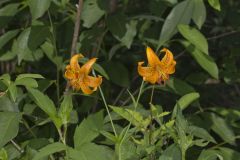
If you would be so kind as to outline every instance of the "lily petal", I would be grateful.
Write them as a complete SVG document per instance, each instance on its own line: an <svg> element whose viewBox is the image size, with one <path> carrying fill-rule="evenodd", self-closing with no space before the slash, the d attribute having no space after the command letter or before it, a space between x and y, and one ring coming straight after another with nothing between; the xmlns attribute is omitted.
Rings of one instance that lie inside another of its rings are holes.
<svg viewBox="0 0 240 160"><path fill-rule="evenodd" d="M160 63L159 57L157 56L153 50L149 47L148 48L147 46L146 51L148 62L150 66L154 66Z"/></svg>
<svg viewBox="0 0 240 160"><path fill-rule="evenodd" d="M87 62L81 67L81 72L84 72L85 74L89 74L89 72L90 72L92 67L95 62L96 62L97 58L93 58L91 59Z"/></svg>
<svg viewBox="0 0 240 160"><path fill-rule="evenodd" d="M169 74L173 74L175 71L176 61L173 61L171 65L166 69L165 73Z"/></svg>
<svg viewBox="0 0 240 160"><path fill-rule="evenodd" d="M92 91L89 87L89 86L86 85L88 84L82 83L80 85L81 89L84 94L88 94L88 95L93 93L96 89L94 88Z"/></svg>
<svg viewBox="0 0 240 160"><path fill-rule="evenodd" d="M141 65L145 62L138 62L138 71L139 75L143 76L144 77L152 76L153 74L153 70L154 72L153 67L144 67Z"/></svg>
<svg viewBox="0 0 240 160"><path fill-rule="evenodd" d="M149 83L154 84L158 81L159 75L157 72L155 72L150 76L143 77L143 80L146 81L151 82Z"/></svg>
<svg viewBox="0 0 240 160"><path fill-rule="evenodd" d="M161 61L162 65L166 66L167 67L172 64L172 63L174 59L173 55L171 51L165 48L164 48L159 52L165 52L165 54Z"/></svg>
<svg viewBox="0 0 240 160"><path fill-rule="evenodd" d="M77 54L73 56L70 61L70 65L73 71L74 70L79 70L80 68L80 64L79 66L78 60L79 58L83 58L83 55L81 54Z"/></svg>
<svg viewBox="0 0 240 160"><path fill-rule="evenodd" d="M70 65L68 65L66 66L65 77L68 79L74 79L75 78L74 73L74 71L72 70Z"/></svg>
<svg viewBox="0 0 240 160"><path fill-rule="evenodd" d="M102 77L101 76L95 77L90 76L86 76L84 79L84 83L89 86L92 87L97 87L101 85L102 81Z"/></svg>

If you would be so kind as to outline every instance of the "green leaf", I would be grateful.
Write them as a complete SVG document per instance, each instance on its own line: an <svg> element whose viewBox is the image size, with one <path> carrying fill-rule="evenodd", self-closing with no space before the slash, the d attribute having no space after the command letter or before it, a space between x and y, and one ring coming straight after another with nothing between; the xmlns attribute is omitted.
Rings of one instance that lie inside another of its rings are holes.
<svg viewBox="0 0 240 160"><path fill-rule="evenodd" d="M174 144L170 146L165 150L164 151L161 156L160 156L158 160L181 160L181 151L179 147L175 144Z"/></svg>
<svg viewBox="0 0 240 160"><path fill-rule="evenodd" d="M87 143L82 146L81 149L77 150L78 149L69 149L69 157L73 160L111 160L114 156L114 152L109 148L105 146L99 145L97 145L93 143Z"/></svg>
<svg viewBox="0 0 240 160"><path fill-rule="evenodd" d="M118 39L119 39L123 38L125 34L127 31L126 25L127 23L127 16L123 14L115 14L113 15L109 15L107 18L107 22L106 20L107 26L108 28L113 35Z"/></svg>
<svg viewBox="0 0 240 160"><path fill-rule="evenodd" d="M221 6L219 0L208 0L208 3L215 9L219 11L221 11Z"/></svg>
<svg viewBox="0 0 240 160"><path fill-rule="evenodd" d="M22 60L27 60L31 61L36 60L39 58L38 56L40 56L41 59L41 52L40 54L41 50L39 53L39 50L36 50L36 52L33 52L29 49L28 44L30 32L30 28L28 28L21 32L21 33L17 39L16 42L15 40L12 46L12 52L18 56L18 64L20 64Z"/></svg>
<svg viewBox="0 0 240 160"><path fill-rule="evenodd" d="M110 61L111 62L106 62L106 63L102 65L107 73L107 75L109 75L110 80L114 83L120 86L125 87L129 86L130 82L128 70L122 63L118 62L114 62Z"/></svg>
<svg viewBox="0 0 240 160"><path fill-rule="evenodd" d="M73 108L72 100L72 96L70 95L64 95L64 97L63 102L62 102L60 107L59 110L58 114L61 119L63 123L63 124L67 124L68 123L70 119L70 115Z"/></svg>
<svg viewBox="0 0 240 160"><path fill-rule="evenodd" d="M26 73L24 74L19 74L16 79L15 81L17 81L25 78L29 78L40 79L44 79L44 77L43 76L39 74L34 74Z"/></svg>
<svg viewBox="0 0 240 160"><path fill-rule="evenodd" d="M218 68L216 64L212 58L210 56L203 53L195 47L188 42L186 41L181 41L181 43L185 46L187 50L199 64L199 65L213 77L216 79L218 79Z"/></svg>
<svg viewBox="0 0 240 160"><path fill-rule="evenodd" d="M28 1L29 3L30 10L32 17L33 21L34 20L40 17L47 11L50 6L51 2L51 0L30 0Z"/></svg>
<svg viewBox="0 0 240 160"><path fill-rule="evenodd" d="M83 4L83 6L81 18L83 21L83 26L87 28L89 28L99 20L105 13L104 11L100 9L98 5L97 0L85 0Z"/></svg>
<svg viewBox="0 0 240 160"><path fill-rule="evenodd" d="M3 147L0 151L0 159L3 160L8 160L8 156L6 151Z"/></svg>
<svg viewBox="0 0 240 160"><path fill-rule="evenodd" d="M211 128L212 128L213 131L217 134L226 142L233 145L235 144L235 135L232 129L231 128L224 119L220 117L215 114L211 114L211 119L213 123Z"/></svg>
<svg viewBox="0 0 240 160"><path fill-rule="evenodd" d="M215 139L204 129L196 126L190 126L187 131L188 133L195 136L199 138L201 138L208 141L215 143L216 143Z"/></svg>
<svg viewBox="0 0 240 160"><path fill-rule="evenodd" d="M127 25L126 23L126 28L127 30L125 34L120 40L122 43L124 45L129 49L133 41L133 40L137 33L137 27L136 29L137 25L137 21L130 21Z"/></svg>
<svg viewBox="0 0 240 160"><path fill-rule="evenodd" d="M194 8L193 1L194 0L186 0L179 3L175 6L167 17L163 25L160 36L159 42L159 46L161 46L171 38L171 37L177 33L177 26L180 24L189 24L192 17L192 13Z"/></svg>
<svg viewBox="0 0 240 160"><path fill-rule="evenodd" d="M187 25L179 25L178 28L179 32L181 33L184 38L185 38L191 43L198 49L204 53L208 54L208 43L206 39L203 34L196 29L191 27Z"/></svg>
<svg viewBox="0 0 240 160"><path fill-rule="evenodd" d="M26 87L28 87L37 88L38 86L38 84L36 80L32 78L24 77L26 78L22 78L20 79L15 81L14 84L17 85L22 85Z"/></svg>
<svg viewBox="0 0 240 160"><path fill-rule="evenodd" d="M13 83L11 83L8 89L10 96L13 102L17 102L16 101L18 94L17 88L15 84Z"/></svg>
<svg viewBox="0 0 240 160"><path fill-rule="evenodd" d="M239 159L240 156L240 152L237 151L229 148L224 147L220 147L217 149L219 149L221 156L222 154L223 160L234 160L237 159L235 160Z"/></svg>
<svg viewBox="0 0 240 160"><path fill-rule="evenodd" d="M189 105L200 97L199 93L195 92L191 92L193 93L189 93L180 98L175 106L178 105L181 109L182 110L186 109Z"/></svg>
<svg viewBox="0 0 240 160"><path fill-rule="evenodd" d="M148 118L144 119L142 115L138 112L128 109L118 107L110 106L111 109L119 115L130 122L134 125L139 128L145 128L149 125L150 121L150 118Z"/></svg>
<svg viewBox="0 0 240 160"><path fill-rule="evenodd" d="M6 44L19 33L19 29L15 29L17 30L12 30L7 32L0 37L0 49L2 49L2 47Z"/></svg>
<svg viewBox="0 0 240 160"><path fill-rule="evenodd" d="M37 26L32 26L31 29L29 37L28 44L29 48L33 51L38 47L49 37L51 33L50 32L49 27L40 25L35 25Z"/></svg>
<svg viewBox="0 0 240 160"><path fill-rule="evenodd" d="M212 150L208 149L210 150L203 150L197 160L218 160L219 157L219 160L226 160L222 158L224 157L221 156L219 151L217 150Z"/></svg>
<svg viewBox="0 0 240 160"><path fill-rule="evenodd" d="M16 112L0 112L0 126L1 130L0 139L0 148L1 148L8 142L12 139L17 136L19 128L19 122L21 118L21 114Z"/></svg>
<svg viewBox="0 0 240 160"><path fill-rule="evenodd" d="M85 119L82 121L80 125L76 127L74 135L74 145L76 149L80 149L84 144L89 143L99 135L101 130L102 130L103 124L103 113L102 111L95 114L89 116Z"/></svg>
<svg viewBox="0 0 240 160"><path fill-rule="evenodd" d="M19 10L18 9L19 5L20 7L20 3L11 3L7 5L0 9L0 28L6 27L4 26L9 23L14 15L16 15Z"/></svg>
<svg viewBox="0 0 240 160"><path fill-rule="evenodd" d="M19 111L18 107L14 102L10 100L9 96L6 94L1 96L0 97L0 111L4 111L15 112Z"/></svg>
<svg viewBox="0 0 240 160"><path fill-rule="evenodd" d="M127 20L127 16L126 16L123 14L114 14L116 15L111 15L107 17L107 25L110 31L114 36L117 39L124 45L128 48L130 48L131 45L133 40L136 35L137 31L136 30L137 25L137 21L131 20L133 21L128 22Z"/></svg>
<svg viewBox="0 0 240 160"><path fill-rule="evenodd" d="M40 160L45 157L57 152L64 151L62 150L67 150L67 146L66 146L63 144L59 142L57 142L47 145L39 150L38 154L37 152L33 159L34 160Z"/></svg>
<svg viewBox="0 0 240 160"><path fill-rule="evenodd" d="M200 30L201 28L204 23L206 19L206 8L204 3L203 0L194 0L194 8L192 18L195 23Z"/></svg>
<svg viewBox="0 0 240 160"><path fill-rule="evenodd" d="M7 52L0 56L0 61L9 61L15 58L16 57L16 53L9 51L7 51Z"/></svg>
<svg viewBox="0 0 240 160"><path fill-rule="evenodd" d="M28 87L27 88L27 89L29 93L34 101L44 112L48 114L51 119L52 117L52 119L56 117L56 109L54 104L52 100L46 95L45 95L41 92L39 90Z"/></svg>

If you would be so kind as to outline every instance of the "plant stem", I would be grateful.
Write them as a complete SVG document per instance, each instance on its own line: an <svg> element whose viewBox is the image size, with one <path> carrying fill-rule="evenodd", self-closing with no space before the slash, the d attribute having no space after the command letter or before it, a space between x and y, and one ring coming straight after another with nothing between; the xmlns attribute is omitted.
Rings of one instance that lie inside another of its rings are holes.
<svg viewBox="0 0 240 160"><path fill-rule="evenodd" d="M50 13L48 9L48 14L49 20L51 27L51 32L53 43L55 56L56 55L57 57L58 53L57 48L55 35L54 30L52 19ZM56 70L56 85L57 99L57 103L58 107L60 103L60 89L59 85L60 85L59 81L60 81L59 69L58 65L56 65L57 69Z"/></svg>
<svg viewBox="0 0 240 160"><path fill-rule="evenodd" d="M152 145L152 132L153 126L152 122L153 120L152 111L150 108L150 115L151 119L149 131L150 132L149 135L149 145ZM154 92L155 87L153 84L152 88L150 100L149 104L151 105L152 103ZM149 156L149 160L154 160L154 155L152 152Z"/></svg>
<svg viewBox="0 0 240 160"><path fill-rule="evenodd" d="M22 150L21 147L13 140L10 141L19 152L22 153L24 152L23 148Z"/></svg>
<svg viewBox="0 0 240 160"><path fill-rule="evenodd" d="M83 0L79 0L77 10L77 14L75 24L73 37L72 41L71 52L71 56L73 56L76 52L76 46L79 34L80 26L81 21L80 21L82 9L83 4Z"/></svg>
<svg viewBox="0 0 240 160"><path fill-rule="evenodd" d="M119 147L118 153L119 155L119 160L123 159L121 157L121 148L124 141L129 130L132 123L130 122L132 121L130 121L126 131L124 134L124 135L120 142ZM134 111L136 111L138 104L142 91L144 84L144 82L143 79L139 90L138 96L136 102L135 104L134 102Z"/></svg>
<svg viewBox="0 0 240 160"><path fill-rule="evenodd" d="M107 111L108 115L110 119L111 124L115 137L117 137L116 129L115 129L111 115L109 111L109 109L105 99L104 95L100 86L99 85L99 90L104 103L104 105Z"/></svg>

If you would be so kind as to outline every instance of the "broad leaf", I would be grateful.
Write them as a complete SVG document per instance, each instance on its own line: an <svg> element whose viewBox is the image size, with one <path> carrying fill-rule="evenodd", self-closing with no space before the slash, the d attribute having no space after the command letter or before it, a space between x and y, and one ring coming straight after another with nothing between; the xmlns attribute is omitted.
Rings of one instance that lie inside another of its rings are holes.
<svg viewBox="0 0 240 160"><path fill-rule="evenodd" d="M58 114L61 119L63 123L63 124L67 124L68 123L70 119L70 115L73 107L72 100L72 96L70 95L64 95L64 97L63 102L62 102L60 107L59 110Z"/></svg>
<svg viewBox="0 0 240 160"><path fill-rule="evenodd" d="M89 143L99 135L101 130L102 130L103 124L103 112L98 112L98 113L88 116L87 118L82 121L80 125L76 127L74 135L74 145L76 149L77 149L81 148L84 144Z"/></svg>
<svg viewBox="0 0 240 160"><path fill-rule="evenodd" d="M19 122L21 118L21 114L16 112L0 112L0 126L1 130L0 139L0 148L1 148L8 142L12 139L17 136L19 128Z"/></svg>
<svg viewBox="0 0 240 160"><path fill-rule="evenodd" d="M178 105L181 109L182 110L186 109L189 105L200 97L199 93L195 92L191 92L193 93L189 93L180 98L175 106Z"/></svg>
<svg viewBox="0 0 240 160"><path fill-rule="evenodd" d="M37 25L36 26L32 26L31 29L28 42L28 47L33 51L43 43L50 35L51 34L49 28L47 26Z"/></svg>
<svg viewBox="0 0 240 160"><path fill-rule="evenodd" d="M221 6L219 0L208 0L208 3L215 9L219 11L221 10Z"/></svg>
<svg viewBox="0 0 240 160"><path fill-rule="evenodd" d="M211 119L213 123L211 128L212 128L213 131L217 134L226 142L230 144L235 144L235 135L232 128L230 127L224 119L214 114L211 114Z"/></svg>
<svg viewBox="0 0 240 160"><path fill-rule="evenodd" d="M206 8L204 3L203 0L194 0L194 8L192 18L195 23L200 30L201 28L204 23L206 19Z"/></svg>
<svg viewBox="0 0 240 160"><path fill-rule="evenodd" d="M64 151L62 150L67 150L67 146L66 146L63 144L59 142L55 142L55 143L50 144L40 149L38 153L34 156L33 160L40 160L45 157L57 152Z"/></svg>
<svg viewBox="0 0 240 160"><path fill-rule="evenodd" d="M171 145L165 150L164 151L161 156L160 156L158 160L181 160L181 151L179 147L175 144L174 144L172 145Z"/></svg>
<svg viewBox="0 0 240 160"><path fill-rule="evenodd" d="M94 24L103 16L105 12L99 8L97 1L98 0L85 0L83 4L83 6L81 18L83 21L83 26L89 28Z"/></svg>
<svg viewBox="0 0 240 160"><path fill-rule="evenodd" d="M188 42L186 41L181 41L181 43L185 46L187 50L199 64L199 65L213 77L217 79L218 79L218 68L216 64L212 58L204 53L203 53L195 47Z"/></svg>
<svg viewBox="0 0 240 160"><path fill-rule="evenodd" d="M19 29L15 29L17 30L13 30L9 31L1 36L0 39L0 49L2 49L2 47L6 44L19 33Z"/></svg>
<svg viewBox="0 0 240 160"><path fill-rule="evenodd" d="M177 26L180 24L189 24L190 21L192 17L192 13L194 8L193 1L194 0L186 0L179 3L175 6L167 17L163 25L160 36L159 42L159 46L161 46L170 39L173 35L177 33Z"/></svg>
<svg viewBox="0 0 240 160"><path fill-rule="evenodd" d="M34 20L42 16L48 9L51 3L51 0L29 0L29 4L30 10L32 16L32 20L33 18Z"/></svg>
<svg viewBox="0 0 240 160"><path fill-rule="evenodd" d="M204 53L208 54L208 43L206 39L203 34L196 29L191 27L187 25L179 25L178 28L179 32L181 33L184 38L185 38L191 43L195 46L196 46L196 48Z"/></svg>
<svg viewBox="0 0 240 160"><path fill-rule="evenodd" d="M69 157L73 160L109 160L113 158L114 154L114 152L109 148L105 146L99 145L97 145L93 143L86 143L88 144L84 144L79 150L75 149L69 149Z"/></svg>
<svg viewBox="0 0 240 160"><path fill-rule="evenodd" d="M57 117L56 108L52 100L46 95L45 95L41 92L39 90L28 87L27 88L27 89L33 100L48 116L52 119L58 129L61 125L61 123Z"/></svg>

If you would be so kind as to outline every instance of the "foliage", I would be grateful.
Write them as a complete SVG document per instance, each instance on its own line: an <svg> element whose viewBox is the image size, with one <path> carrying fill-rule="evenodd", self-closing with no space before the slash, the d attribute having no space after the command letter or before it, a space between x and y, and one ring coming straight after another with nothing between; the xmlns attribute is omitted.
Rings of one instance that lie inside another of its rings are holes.
<svg viewBox="0 0 240 160"><path fill-rule="evenodd" d="M83 0L83 7L77 5L75 0L0 0L0 155L0 160L23 160L27 159L40 160L54 159L83 160L193 160L237 160L240 156L239 140L240 136L240 88L239 60L240 42L240 16L239 12L240 2L232 0L151 0L147 1L135 0ZM81 25L76 48L78 53L82 53L86 57L79 60L81 66L94 57L99 58L93 66L92 76L101 75L103 80L97 91L90 95L70 89L64 74L65 69L71 58L70 52L78 7L81 11ZM176 60L176 71L165 84L151 84L144 82L137 72L137 62L145 61L145 49L148 45L154 48L158 55L163 47L171 50Z"/></svg>

